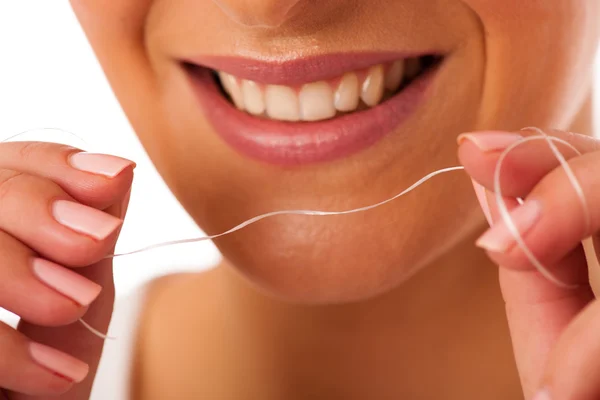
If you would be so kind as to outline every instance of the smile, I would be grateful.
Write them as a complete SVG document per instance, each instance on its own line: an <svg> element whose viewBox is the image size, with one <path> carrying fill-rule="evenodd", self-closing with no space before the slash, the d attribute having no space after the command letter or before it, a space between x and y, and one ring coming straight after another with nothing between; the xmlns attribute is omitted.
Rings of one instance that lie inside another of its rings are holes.
<svg viewBox="0 0 600 400"><path fill-rule="evenodd" d="M393 130L417 109L442 60L440 56L430 55L400 57L389 54L329 56L304 60L269 62L240 59L209 57L192 61L186 61L182 64L199 99L204 113L219 135L231 146L241 153L268 163L292 165L329 161L354 153L371 145Z"/></svg>

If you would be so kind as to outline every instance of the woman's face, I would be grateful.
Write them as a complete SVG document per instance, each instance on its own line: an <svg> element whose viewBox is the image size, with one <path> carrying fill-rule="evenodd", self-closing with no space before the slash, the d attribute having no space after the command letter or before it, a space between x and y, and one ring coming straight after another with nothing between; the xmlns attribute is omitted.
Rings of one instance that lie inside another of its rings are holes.
<svg viewBox="0 0 600 400"><path fill-rule="evenodd" d="M198 224L208 233L220 233L255 215L282 209L344 210L375 203L400 192L430 171L457 164L455 139L460 132L483 129L515 130L532 125L567 129L588 93L597 37L600 1L560 0L320 0L70 0L129 119L165 181ZM481 220L469 181L462 172L440 177L393 203L365 213L331 217L281 216L266 220L216 242L228 262L259 287L288 300L315 303L359 300L390 290L466 238ZM227 73L218 79L210 72L215 71Z"/></svg>

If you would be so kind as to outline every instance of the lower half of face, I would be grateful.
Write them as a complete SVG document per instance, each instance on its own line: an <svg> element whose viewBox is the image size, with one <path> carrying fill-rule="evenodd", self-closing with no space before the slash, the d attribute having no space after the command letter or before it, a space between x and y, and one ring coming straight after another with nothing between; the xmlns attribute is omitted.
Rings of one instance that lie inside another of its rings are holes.
<svg viewBox="0 0 600 400"><path fill-rule="evenodd" d="M429 172L457 164L455 139L460 132L483 129L517 130L527 125L567 128L588 93L596 36L599 1L554 0L551 7L544 2L469 0L327 0L316 2L301 0L72 0L73 7L120 101L141 140L166 182L193 218L208 233L220 233L253 216L271 211L290 209L346 210L374 203L397 194ZM469 180L459 171L428 183L395 202L361 214L328 217L282 216L265 220L217 242L226 259L255 284L277 296L301 302L340 302L365 298L390 290L464 240L480 220Z"/></svg>

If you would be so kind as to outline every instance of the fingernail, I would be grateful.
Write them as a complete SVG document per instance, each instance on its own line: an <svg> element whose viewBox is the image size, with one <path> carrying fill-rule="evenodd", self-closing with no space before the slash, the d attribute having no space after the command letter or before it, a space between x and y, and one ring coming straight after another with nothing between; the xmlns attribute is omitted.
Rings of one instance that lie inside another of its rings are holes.
<svg viewBox="0 0 600 400"><path fill-rule="evenodd" d="M101 286L87 279L75 272L47 260L37 258L32 261L32 268L36 277L50 287L81 305L86 306L90 305L98 296L102 290Z"/></svg>
<svg viewBox="0 0 600 400"><path fill-rule="evenodd" d="M112 178L115 177L128 167L133 165L135 168L135 163L126 159L110 155L93 153L79 152L72 154L69 158L69 162L72 167L79 170Z"/></svg>
<svg viewBox="0 0 600 400"><path fill-rule="evenodd" d="M478 132L476 133L464 133L458 136L457 141L458 145L461 145L466 139L479 148L482 152L491 152L505 149L523 138L521 135L509 132Z"/></svg>
<svg viewBox="0 0 600 400"><path fill-rule="evenodd" d="M78 203L64 200L58 200L53 203L52 210L55 219L63 225L75 231L92 237L99 240L103 240L116 230L122 224L122 220L113 216L91 207L86 206Z"/></svg>
<svg viewBox="0 0 600 400"><path fill-rule="evenodd" d="M508 228L503 220L500 220L477 240L476 245L486 250L499 253L505 253L514 245L515 241L514 236ZM539 201L533 200L529 200L522 205L515 209L510 213L511 219L522 237L524 235L531 229L541 216L541 205Z"/></svg>
<svg viewBox="0 0 600 400"><path fill-rule="evenodd" d="M484 215L490 226L492 226L493 223L490 209L489 204L486 193L486 189L476 181L472 180L476 195Z"/></svg>
<svg viewBox="0 0 600 400"><path fill-rule="evenodd" d="M50 347L38 343L32 342L29 346L29 351L31 356L36 363L68 379L78 383L84 380L89 371L89 366L81 361L76 359L73 357Z"/></svg>
<svg viewBox="0 0 600 400"><path fill-rule="evenodd" d="M544 390L538 392L532 399L533 400L551 400L551 398L550 394L548 390L544 389Z"/></svg>

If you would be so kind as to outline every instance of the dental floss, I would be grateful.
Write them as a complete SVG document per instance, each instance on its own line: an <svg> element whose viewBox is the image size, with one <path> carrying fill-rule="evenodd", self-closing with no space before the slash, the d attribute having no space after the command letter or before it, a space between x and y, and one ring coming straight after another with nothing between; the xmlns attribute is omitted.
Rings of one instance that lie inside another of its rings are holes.
<svg viewBox="0 0 600 400"><path fill-rule="evenodd" d="M539 136L530 136L512 144L503 151L498 160L494 174L494 192L497 205L501 218L509 230L516 242L528 259L538 271L543 276L551 282L560 287L570 289L578 288L578 285L569 284L562 281L557 278L537 259L533 253L525 243L519 231L511 217L503 197L500 183L501 169L507 155L517 147L525 143L536 140L545 140L565 171L570 182L575 190L580 201L585 214L587 227L586 232L590 232L591 220L588 206L582 189L572 170L563 156L556 147L553 142L557 142L565 145L574 151L580 156L582 155L574 146L564 140L549 136L544 132L537 128L525 128L522 130L533 130L541 135Z"/></svg>
<svg viewBox="0 0 600 400"><path fill-rule="evenodd" d="M551 282L560 287L571 289L578 286L563 282L554 276L535 256L525 243L512 218L504 201L500 184L501 169L507 155L518 146L533 140L545 140L565 171L569 180L574 188L583 208L586 220L587 232L591 230L591 217L585 196L582 188L569 165L554 143L555 142L563 144L572 149L581 157L581 153L574 146L564 140L549 136L539 128L529 127L521 130L532 130L540 135L526 137L505 149L499 157L494 174L494 192L500 216L513 236L517 244L539 272L543 276ZM271 212L254 217L245 221L225 232L213 235L189 239L184 239L160 243L123 253L108 255L101 259L108 259L130 255L148 251L158 248L180 244L207 241L228 235L266 218L283 215L329 216L334 215L345 215L367 211L387 204L407 194L434 177L441 174L465 169L461 166L440 169L430 173L400 193L390 198L375 204L353 209L341 211L295 210L287 210ZM104 340L108 339L113 340L117 338L108 336L95 329L80 318L79 322L93 334ZM63 132L75 137L87 144L83 139L73 133L61 129L49 128L41 128L38 130L55 130ZM31 129L12 136L1 142L5 142L32 131ZM523 199L517 199L522 205Z"/></svg>
<svg viewBox="0 0 600 400"><path fill-rule="evenodd" d="M254 217L244 222L225 232L209 236L205 236L196 238L178 240L162 243L152 245L133 251L105 256L104 259L113 258L135 254L167 246L211 240L233 233L259 221L270 217L282 215L296 215L319 216L345 215L367 211L384 205L395 200L400 197L404 196L435 176L452 171L465 170L462 166L441 169L433 172L427 175L400 193L390 198L375 204L354 209L342 211L297 210L287 210L271 212Z"/></svg>
<svg viewBox="0 0 600 400"><path fill-rule="evenodd" d="M22 131L7 138L3 139L0 143L9 142L16 138L35 131L57 131L68 135L75 138L89 146L90 145L87 141L76 134L70 131L65 130L60 128L46 127L40 128L33 128Z"/></svg>

